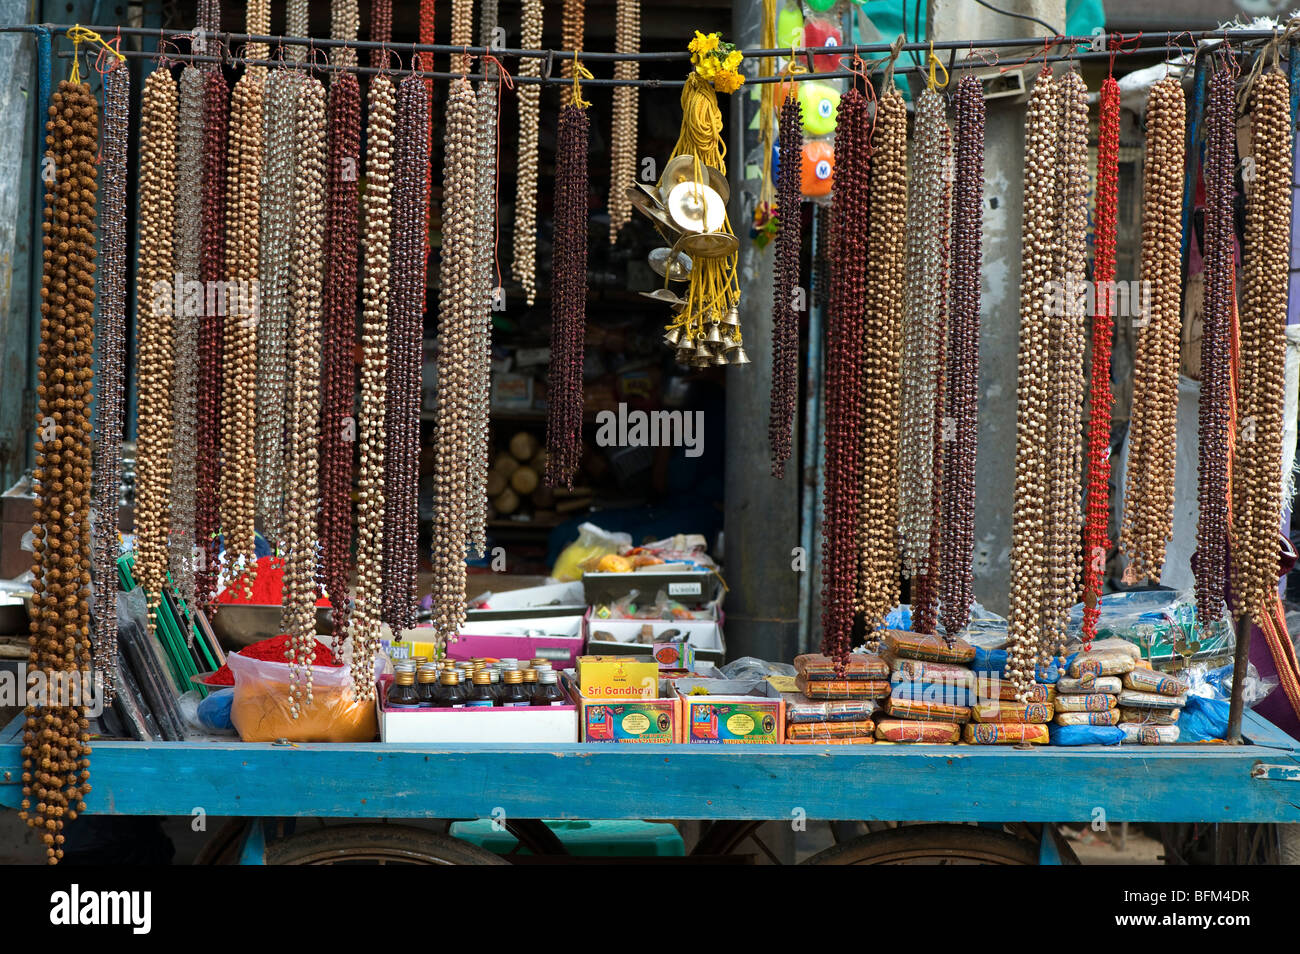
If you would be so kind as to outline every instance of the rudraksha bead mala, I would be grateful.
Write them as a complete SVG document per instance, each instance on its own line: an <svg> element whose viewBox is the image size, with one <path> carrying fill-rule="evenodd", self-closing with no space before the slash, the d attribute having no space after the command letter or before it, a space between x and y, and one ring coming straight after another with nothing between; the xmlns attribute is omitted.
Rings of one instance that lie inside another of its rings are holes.
<svg viewBox="0 0 1300 954"><path fill-rule="evenodd" d="M973 595L973 557L975 501L975 469L978 439L978 390L982 252L983 170L985 108L981 80L970 74L958 82L955 97L955 137L948 342L945 393L946 411L942 475L942 556L939 580L943 628L948 635L956 636L968 625Z"/></svg>
<svg viewBox="0 0 1300 954"><path fill-rule="evenodd" d="M1278 535L1281 522L1282 452L1285 394L1286 339L1292 185L1292 129L1290 119L1290 89L1286 75L1275 66L1260 73L1249 90L1254 175L1248 183L1245 226L1243 298L1240 316L1237 422L1232 461L1231 577L1234 615L1259 621L1277 601L1278 569Z"/></svg>
<svg viewBox="0 0 1300 954"><path fill-rule="evenodd" d="M561 39L562 49L581 53L583 49L585 22L585 0L563 0L562 5ZM570 105L575 103L574 90L570 85L563 85L561 89L561 105ZM574 61L566 58L561 63L562 77L573 78Z"/></svg>
<svg viewBox="0 0 1300 954"><path fill-rule="evenodd" d="M177 85L168 71L162 68L148 75L141 101L137 275L137 358L138 422L135 521L137 546L133 575L146 592L151 627L167 581L170 482L173 427L171 400L174 305L173 293L176 175Z"/></svg>
<svg viewBox="0 0 1300 954"><path fill-rule="evenodd" d="M372 42L383 43L392 43L392 0L372 0L370 7L370 18L368 39ZM383 69L389 67L391 60L390 53L387 49L380 47L369 50L369 66L374 69ZM432 39L424 39L426 10L432 15L433 3L422 0L419 13L420 23L419 43L433 43Z"/></svg>
<svg viewBox="0 0 1300 954"><path fill-rule="evenodd" d="M483 188L476 180L479 169L475 95L467 78L453 81L446 112L444 180L444 214L438 330L438 400L435 466L433 546L431 554L434 639L445 645L456 638L465 620L466 555L469 481L468 470L472 438L471 416L478 403L469 392L477 377L475 369L482 356L476 352L476 328L480 307L476 299L475 194ZM396 207L399 219L403 212L400 201ZM399 163L403 154L399 139ZM394 235L401 242L400 228Z"/></svg>
<svg viewBox="0 0 1300 954"><path fill-rule="evenodd" d="M769 416L769 440L772 475L780 480L784 477L786 462L792 454L792 431L798 392L799 315L795 308L795 298L800 276L800 248L802 239L800 166L803 143L802 128L802 111L796 94L791 93L781 105L779 124L780 162L777 185L778 230L775 244L772 351L773 366Z"/></svg>
<svg viewBox="0 0 1300 954"><path fill-rule="evenodd" d="M1236 69L1225 60L1219 62L1210 80L1206 110L1206 154L1203 175L1205 186L1205 301L1202 327L1199 412L1198 511L1195 583L1198 621L1205 626L1220 619L1226 583L1230 399L1231 395L1230 347L1234 305L1234 241L1235 95ZM1270 542L1270 556L1277 548Z"/></svg>
<svg viewBox="0 0 1300 954"><path fill-rule="evenodd" d="M524 82L517 85L519 121L517 187L514 214L512 276L522 287L526 303L530 308L536 299L536 232L541 84ZM522 28L520 44L523 49L539 49L541 44L543 21L543 0L522 0L521 18ZM540 77L543 61L536 57L522 59L518 69L520 77Z"/></svg>
<svg viewBox="0 0 1300 954"><path fill-rule="evenodd" d="M871 146L868 130L866 98L856 89L849 90L840 102L834 151L836 175L829 236L830 283L827 316L823 518L822 651L843 664L850 652L857 582L858 504L862 488L859 464L862 445L864 325L867 248L862 236L869 223L868 183Z"/></svg>
<svg viewBox="0 0 1300 954"><path fill-rule="evenodd" d="M858 552L859 556L858 609L863 613L869 640L899 600L899 565L897 539L900 388L907 190L907 115L901 95L891 82L877 103L872 140L868 251L864 324L864 381Z"/></svg>
<svg viewBox="0 0 1300 954"><path fill-rule="evenodd" d="M1109 502L1111 409L1113 402L1110 377L1113 324L1111 295L1105 290L1113 287L1115 276L1120 95L1117 81L1109 75L1102 85L1099 98L1099 128L1095 209L1093 282L1098 291L1092 327L1091 372L1087 442L1086 516L1083 561L1083 641L1088 648L1096 632L1109 540L1110 507Z"/></svg>
<svg viewBox="0 0 1300 954"><path fill-rule="evenodd" d="M415 625L416 616L416 566L418 539L418 493L419 415L422 394L423 328L426 283L425 262L426 185L430 100L423 82L410 75L399 84L396 103L396 135L392 200L393 210L389 302L384 534L384 618L396 635ZM472 190L457 211L469 215L469 229L463 236L468 254L472 255L474 203ZM464 534L455 542L463 564ZM475 152L466 155L472 177ZM449 215L454 201L444 196L444 205ZM462 330L469 333L469 319Z"/></svg>
<svg viewBox="0 0 1300 954"><path fill-rule="evenodd" d="M588 208L588 172L587 165L589 121L583 107L571 104L561 108L557 137L551 321L551 363L549 368L546 480L549 485L571 487L581 461L582 448L584 343L586 327Z"/></svg>
<svg viewBox="0 0 1300 954"><path fill-rule="evenodd" d="M90 584L91 425L89 411L92 378L95 242L97 103L87 84L62 81L51 99L46 127L46 154L54 175L46 181L40 339L38 357L35 528L29 666L50 676L77 674L84 694L90 674L89 588ZM63 824L82 810L89 788L89 723L84 705L49 704L27 706L24 730L21 817L40 832L50 864L63 857ZM145 99L155 110L150 122L170 114L171 126L158 129L160 154L174 156L176 94L169 75L161 71L171 92ZM155 558L165 572L165 541L154 540ZM150 226L165 225L169 247L171 216L151 219ZM141 241L153 238L142 222ZM175 185L164 175L159 185Z"/></svg>
<svg viewBox="0 0 1300 954"><path fill-rule="evenodd" d="M293 373L289 389L285 518L287 546L281 628L292 637L286 654L291 667L289 697L291 715L313 702L311 665L316 654L315 609L319 589L317 583L317 513L320 498L319 463L321 318L324 269L326 96L322 84L314 78L304 77L297 86L295 108L294 228L291 245L291 307L288 339L292 345Z"/></svg>
<svg viewBox="0 0 1300 954"><path fill-rule="evenodd" d="M120 61L105 73L101 150L100 202L99 315L95 330L95 343L98 350L98 373L94 391L95 411L93 481L95 523L92 530L94 573L94 666L96 678L102 678L105 704L111 703L116 693L117 665L118 522L121 491L124 394L126 287L126 188L129 123L130 73Z"/></svg>
<svg viewBox="0 0 1300 954"><path fill-rule="evenodd" d="M1128 440L1129 444L1120 545L1129 562L1128 575L1136 582L1161 580L1166 545L1172 534L1175 482L1176 434L1181 324L1181 252L1186 106L1181 84L1172 75L1156 83L1149 92L1146 109L1146 143L1143 186L1141 281L1149 290L1149 305L1138 328Z"/></svg>
<svg viewBox="0 0 1300 954"><path fill-rule="evenodd" d="M374 659L379 647L382 617L383 571L385 415L389 282L389 260L392 224L391 194L395 87L385 74L372 79L368 93L368 122L366 134L366 189L364 197L364 245L361 406L358 434L360 442L357 530L358 579L355 604L349 623L352 640L351 664L354 691L362 700L374 697Z"/></svg>
<svg viewBox="0 0 1300 954"><path fill-rule="evenodd" d="M952 153L943 97L928 87L918 97L908 189L899 461L899 533L905 574L912 578L913 630L933 635L937 618L937 565L931 562L932 551L937 558L939 506L942 472L942 437L951 200Z"/></svg>
<svg viewBox="0 0 1300 954"><path fill-rule="evenodd" d="M321 424L320 521L322 580L333 610L333 632L336 650L341 649L349 603L351 556L351 496L353 449L356 442L354 348L356 319L358 184L360 165L360 95L358 79L352 73L339 73L332 80L328 101L328 144L324 291Z"/></svg>
<svg viewBox="0 0 1300 954"><path fill-rule="evenodd" d="M617 240L619 232L631 217L632 207L626 191L636 178L639 89L635 86L616 86L613 91L613 99L610 150L611 170L608 206L610 221L609 237L612 244ZM640 48L640 0L616 0L615 51L619 53L638 53ZM633 59L617 61L614 66L614 79L619 80L635 80L639 75L639 62Z"/></svg>

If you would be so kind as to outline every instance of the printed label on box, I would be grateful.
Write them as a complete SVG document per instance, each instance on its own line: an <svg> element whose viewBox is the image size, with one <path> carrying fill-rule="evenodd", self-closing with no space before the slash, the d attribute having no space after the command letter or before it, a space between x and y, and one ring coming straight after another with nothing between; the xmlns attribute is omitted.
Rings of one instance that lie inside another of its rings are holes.
<svg viewBox="0 0 1300 954"><path fill-rule="evenodd" d="M689 705L689 742L709 744L748 743L776 743L777 716L770 705L739 703L722 703L694 702Z"/></svg>
<svg viewBox="0 0 1300 954"><path fill-rule="evenodd" d="M659 744L668 744L674 741L672 708L674 703L670 700L656 700L645 703L611 704L593 703L584 705L584 740L591 742L625 742Z"/></svg>
<svg viewBox="0 0 1300 954"><path fill-rule="evenodd" d="M698 596L702 594L702 583L698 582L672 582L668 584L668 596Z"/></svg>

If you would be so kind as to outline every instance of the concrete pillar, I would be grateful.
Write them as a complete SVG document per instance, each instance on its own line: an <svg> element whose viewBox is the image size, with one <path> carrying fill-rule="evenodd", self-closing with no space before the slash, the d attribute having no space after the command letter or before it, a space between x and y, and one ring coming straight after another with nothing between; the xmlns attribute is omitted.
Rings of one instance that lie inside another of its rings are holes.
<svg viewBox="0 0 1300 954"><path fill-rule="evenodd" d="M1025 102L1010 98L989 100L986 113L984 235L980 349L979 434L976 480L976 513L974 567L974 596L988 609L1004 616L1008 608L1009 566L1015 455L1015 439L1024 127ZM929 13L930 34L936 40L957 40L989 38L1042 35L1045 28L1031 22L999 14L966 0L932 0ZM1010 12L1032 15L1063 31L1066 19L1064 0L1008 0L997 5Z"/></svg>

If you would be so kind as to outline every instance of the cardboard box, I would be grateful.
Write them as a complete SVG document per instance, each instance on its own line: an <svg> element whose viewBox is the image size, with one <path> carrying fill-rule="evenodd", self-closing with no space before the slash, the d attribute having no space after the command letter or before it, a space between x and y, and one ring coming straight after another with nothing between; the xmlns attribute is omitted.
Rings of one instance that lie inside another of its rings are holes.
<svg viewBox="0 0 1300 954"><path fill-rule="evenodd" d="M779 692L765 683L752 695L692 695L679 683L676 688L681 704L680 714L682 740L689 744L778 744L785 740L784 704Z"/></svg>
<svg viewBox="0 0 1300 954"><path fill-rule="evenodd" d="M582 653L584 642L582 617L578 614L560 617L536 617L528 616L507 620L467 620L457 640L448 646L448 655L454 659L468 659L476 657L529 659L546 658L558 669L572 667Z"/></svg>
<svg viewBox="0 0 1300 954"><path fill-rule="evenodd" d="M599 743L671 744L679 741L679 702L676 698L614 701L580 699L580 715L579 724L581 741Z"/></svg>
<svg viewBox="0 0 1300 954"><path fill-rule="evenodd" d="M661 635L673 629L685 635L693 648L697 661L707 661L720 665L725 661L726 649L722 624L723 611L715 608L718 619L702 620L675 620L595 619L589 610L583 621L587 652L606 655L639 654L650 652L654 644L668 641ZM642 626L651 625L651 643L638 642ZM596 636L598 632L607 636Z"/></svg>
<svg viewBox="0 0 1300 954"><path fill-rule="evenodd" d="M404 709L387 709L383 703L392 676L383 676L380 681L378 698L376 702L381 741L387 743L417 744L434 743L466 744L479 743L573 743L578 737L578 705L576 701L564 706L505 708ZM573 699L566 686L565 692Z"/></svg>
<svg viewBox="0 0 1300 954"><path fill-rule="evenodd" d="M577 672L579 692L584 700L612 700L655 699L659 694L659 665L652 657L610 656L583 655L577 661Z"/></svg>
<svg viewBox="0 0 1300 954"><path fill-rule="evenodd" d="M471 607L467 612L467 621L471 622L543 619L558 617L581 617L587 611L582 584L576 581L533 586L501 592L495 591L477 596L474 602L486 601L487 605L481 608Z"/></svg>

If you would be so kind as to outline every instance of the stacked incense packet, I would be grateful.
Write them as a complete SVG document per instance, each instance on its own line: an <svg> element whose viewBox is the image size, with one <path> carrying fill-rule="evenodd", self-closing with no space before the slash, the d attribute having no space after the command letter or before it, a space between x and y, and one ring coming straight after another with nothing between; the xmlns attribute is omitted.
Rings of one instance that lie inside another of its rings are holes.
<svg viewBox="0 0 1300 954"><path fill-rule="evenodd" d="M1147 744L1164 744L1177 742L1180 734L1177 722L1187 698L1188 685L1178 678L1143 667L1136 667L1122 677L1122 687L1118 699L1120 721L1117 726L1125 733L1124 742Z"/></svg>
<svg viewBox="0 0 1300 954"><path fill-rule="evenodd" d="M843 671L837 674L833 659L823 654L805 654L794 659L796 693L782 693L785 702L786 742L798 744L865 744L874 742L876 724L872 717L879 699L889 694L888 668L878 656L863 654L851 654Z"/></svg>
<svg viewBox="0 0 1300 954"><path fill-rule="evenodd" d="M1075 654L1069 658L1065 673L1058 682L1055 724L1063 726L1116 726L1119 722L1118 697L1123 687L1121 678L1134 668L1139 658L1137 647L1121 639L1094 640L1088 651Z"/></svg>
<svg viewBox="0 0 1300 954"><path fill-rule="evenodd" d="M877 719L876 739L896 743L955 743L961 740L963 726L971 720L973 706L978 700L976 677L969 665L975 657L975 648L964 640L891 629L880 631L881 658L889 668L890 692Z"/></svg>

